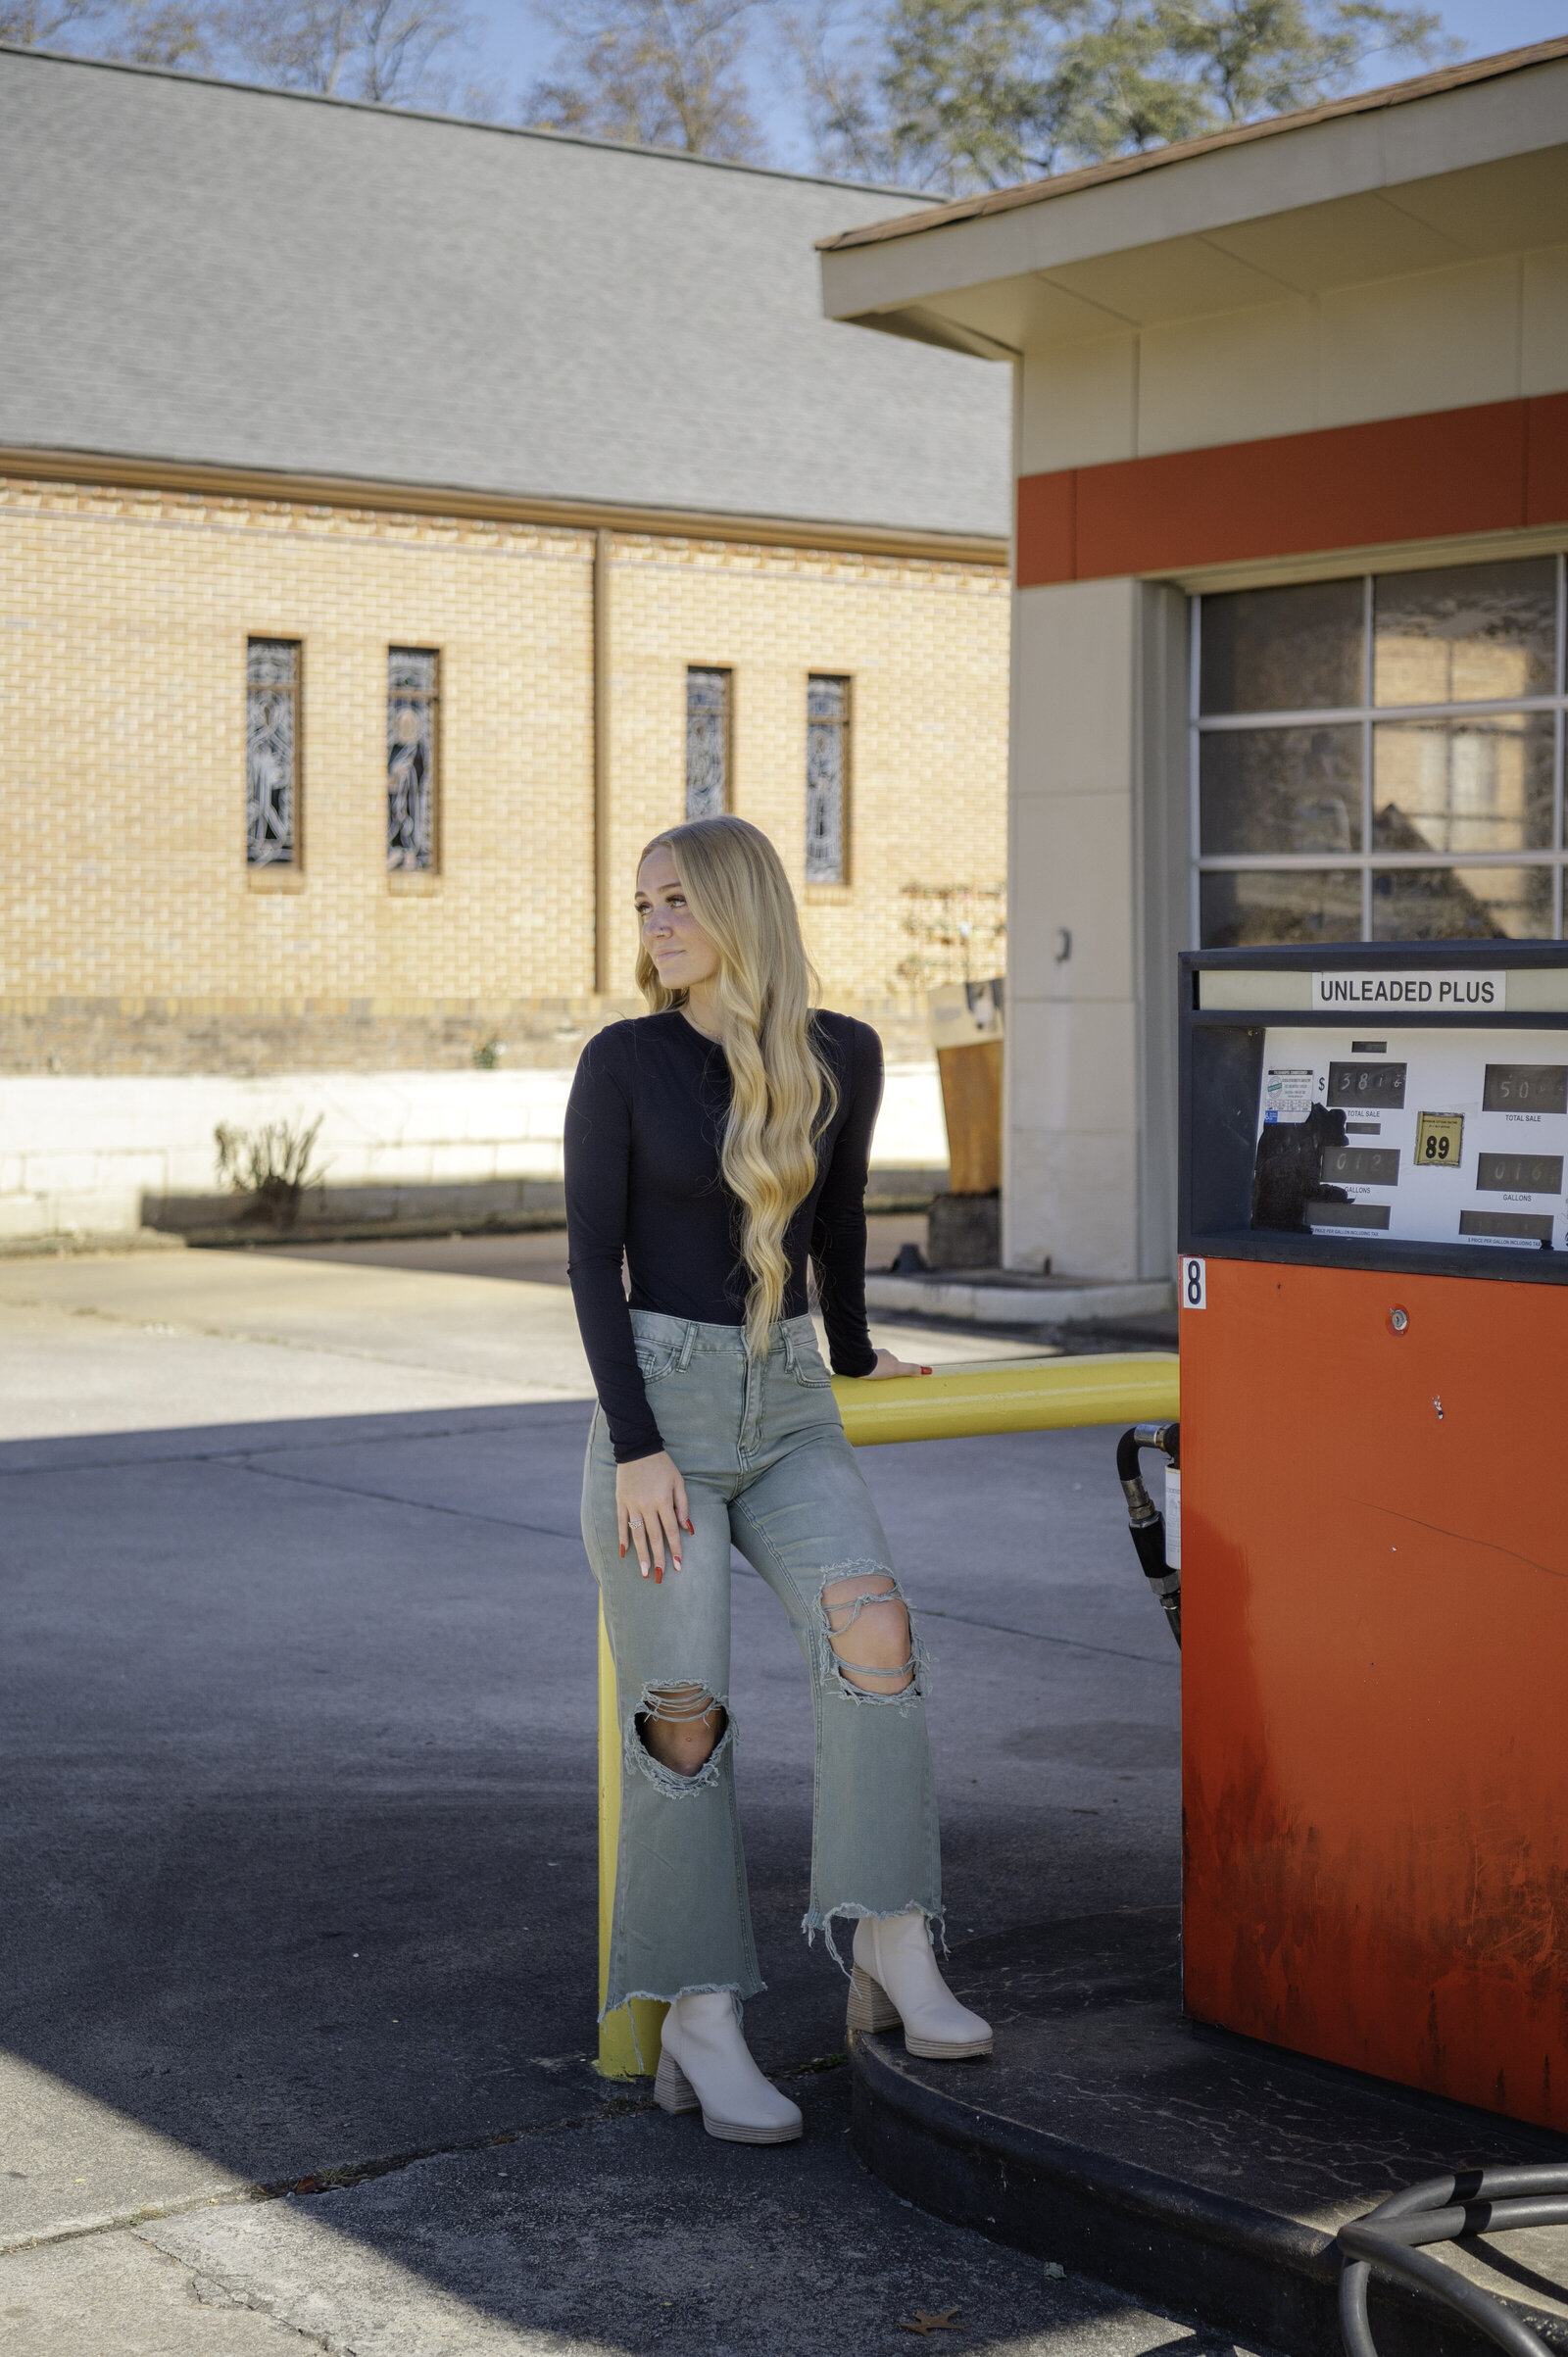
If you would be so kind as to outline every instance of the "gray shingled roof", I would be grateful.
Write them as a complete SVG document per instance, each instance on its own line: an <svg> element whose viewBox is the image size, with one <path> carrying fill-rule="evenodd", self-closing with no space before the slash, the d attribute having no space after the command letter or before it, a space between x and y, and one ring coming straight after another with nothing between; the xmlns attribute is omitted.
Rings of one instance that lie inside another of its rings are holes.
<svg viewBox="0 0 1568 2357"><path fill-rule="evenodd" d="M1008 374L997 367L823 319L814 240L889 213L887 191L14 50L0 50L0 199L8 250L0 281L0 443L561 498L980 533L1008 528Z"/></svg>

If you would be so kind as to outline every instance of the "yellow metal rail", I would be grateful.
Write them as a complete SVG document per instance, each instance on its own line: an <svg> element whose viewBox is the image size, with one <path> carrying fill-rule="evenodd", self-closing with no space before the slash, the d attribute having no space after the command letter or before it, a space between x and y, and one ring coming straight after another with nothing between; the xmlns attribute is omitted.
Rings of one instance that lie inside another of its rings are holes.
<svg viewBox="0 0 1568 2357"><path fill-rule="evenodd" d="M833 1386L847 1436L856 1447L1087 1426L1168 1421L1179 1414L1178 1360L1168 1352L1127 1352L944 1368L930 1376L873 1382L836 1377ZM612 1663L602 1608L599 1621L599 1997L602 2007L607 1991L620 1807L621 1735ZM609 2078L629 2078L657 2068L663 2005L640 1998L601 2023L598 2070Z"/></svg>

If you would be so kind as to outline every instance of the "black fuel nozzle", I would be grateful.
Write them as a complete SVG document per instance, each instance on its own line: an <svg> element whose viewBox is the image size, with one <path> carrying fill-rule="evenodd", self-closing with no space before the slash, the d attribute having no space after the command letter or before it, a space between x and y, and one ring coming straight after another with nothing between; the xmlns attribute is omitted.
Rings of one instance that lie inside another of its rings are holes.
<svg viewBox="0 0 1568 2357"><path fill-rule="evenodd" d="M1179 1422L1132 1426L1118 1441L1116 1454L1117 1470L1128 1508L1129 1529L1144 1573L1168 1621L1179 1647L1181 1643L1180 1567L1167 1562L1164 1516L1152 1501L1140 1470L1141 1449L1149 1447L1159 1450L1173 1469L1180 1471Z"/></svg>

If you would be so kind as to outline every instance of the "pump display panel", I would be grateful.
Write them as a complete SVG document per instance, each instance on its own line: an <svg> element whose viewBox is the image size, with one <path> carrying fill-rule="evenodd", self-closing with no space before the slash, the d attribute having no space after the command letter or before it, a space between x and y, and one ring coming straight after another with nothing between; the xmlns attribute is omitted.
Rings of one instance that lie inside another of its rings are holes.
<svg viewBox="0 0 1568 2357"><path fill-rule="evenodd" d="M1568 1042L1542 1032L1356 1026L1343 1031L1283 1025L1265 1030L1258 1096L1250 1225L1259 1230L1536 1252L1568 1250L1568 1203L1563 1190L1568 1152Z"/></svg>

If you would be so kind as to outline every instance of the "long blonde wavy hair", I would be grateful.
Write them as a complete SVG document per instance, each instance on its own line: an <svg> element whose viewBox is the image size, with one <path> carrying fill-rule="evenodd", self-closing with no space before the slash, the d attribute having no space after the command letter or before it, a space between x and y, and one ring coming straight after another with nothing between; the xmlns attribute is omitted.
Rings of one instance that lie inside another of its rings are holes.
<svg viewBox="0 0 1568 2357"><path fill-rule="evenodd" d="M810 1010L820 985L804 948L794 897L778 854L766 835L740 816L720 815L680 824L654 837L638 859L638 873L656 848L668 848L691 913L720 953L715 991L723 1021L720 1041L731 1076L731 1102L721 1152L722 1179L742 1206L741 1254L750 1276L745 1320L748 1352L757 1357L767 1350L769 1330L781 1314L789 1272L783 1242L790 1218L815 1182L815 1143L837 1106L837 1086L815 1039ZM688 992L665 988L646 946L640 942L635 979L652 1012L684 1006Z"/></svg>

